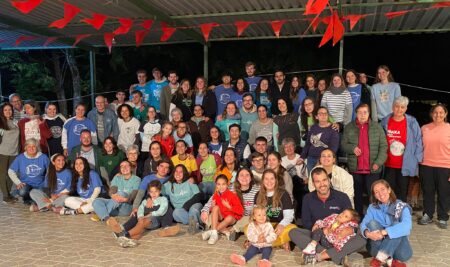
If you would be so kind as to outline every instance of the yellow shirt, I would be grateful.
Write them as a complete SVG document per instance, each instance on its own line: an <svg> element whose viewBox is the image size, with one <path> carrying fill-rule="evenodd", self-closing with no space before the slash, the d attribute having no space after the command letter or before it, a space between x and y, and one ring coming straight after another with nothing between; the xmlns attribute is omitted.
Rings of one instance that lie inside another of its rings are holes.
<svg viewBox="0 0 450 267"><path fill-rule="evenodd" d="M194 171L197 171L198 169L196 161L193 157L191 160L188 156L185 160L180 160L178 155L176 155L171 157L171 160L174 166L176 166L179 164L181 164L185 166L189 174L190 174Z"/></svg>

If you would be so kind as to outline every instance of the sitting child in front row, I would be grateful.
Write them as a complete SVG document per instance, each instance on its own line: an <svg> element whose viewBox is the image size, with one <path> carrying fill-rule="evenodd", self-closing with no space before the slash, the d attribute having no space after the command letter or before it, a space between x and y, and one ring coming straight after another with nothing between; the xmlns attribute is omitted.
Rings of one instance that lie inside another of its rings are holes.
<svg viewBox="0 0 450 267"><path fill-rule="evenodd" d="M262 254L262 259L258 261L258 267L270 267L271 263L269 259L272 252L272 244L277 238L277 236L272 225L268 220L266 214L266 208L262 206L257 206L253 208L252 213L250 220L251 221L247 229L247 239L251 244L243 256L235 254L232 254L230 258L233 263L240 265L244 265L252 258L256 255L260 253Z"/></svg>
<svg viewBox="0 0 450 267"><path fill-rule="evenodd" d="M160 181L155 180L150 182L147 189L149 197L148 199L143 200L138 209L137 214L133 214L127 222L122 225L120 225L112 216L109 225L118 239L119 245L123 247L133 247L137 245L136 240L142 237L142 235L146 229L153 230L157 229L161 227L166 227L158 233L160 237L172 236L176 235L180 229L180 225L170 226L172 223L172 210L166 197L161 196L162 185Z"/></svg>
<svg viewBox="0 0 450 267"><path fill-rule="evenodd" d="M324 250L316 254L316 246L319 244L325 249L334 247L337 251L341 251L342 247L353 237L356 235L356 231L358 227L358 223L360 219L358 212L352 209L346 209L339 214L333 214L322 220L317 220L312 229L312 240L303 251L303 254L311 255L315 255L315 261L321 262L321 254Z"/></svg>
<svg viewBox="0 0 450 267"><path fill-rule="evenodd" d="M202 233L202 238L204 241L208 240L208 244L214 245L218 240L219 236L218 237L219 232L223 232L227 231L227 228L235 224L243 215L244 209L240 200L239 197L228 189L228 179L225 175L221 174L216 177L216 191L212 197L213 201L210 217L211 219L211 226L212 230L209 230Z"/></svg>

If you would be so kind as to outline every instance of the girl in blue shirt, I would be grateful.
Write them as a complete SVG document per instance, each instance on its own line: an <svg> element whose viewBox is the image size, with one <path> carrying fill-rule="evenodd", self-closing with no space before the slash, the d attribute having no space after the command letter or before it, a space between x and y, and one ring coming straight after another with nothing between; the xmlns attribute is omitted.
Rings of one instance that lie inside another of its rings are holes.
<svg viewBox="0 0 450 267"><path fill-rule="evenodd" d="M61 209L60 214L62 215L66 215L87 214L94 211L92 204L95 199L103 192L103 186L102 181L100 177L95 171L91 170L89 164L86 159L81 157L77 157L74 162L73 169L73 176L71 188L72 193L78 194L78 197L73 196L66 198L65 203L66 208Z"/></svg>
<svg viewBox="0 0 450 267"><path fill-rule="evenodd" d="M30 208L30 211L36 212L37 211L45 211L52 210L58 214L64 205L65 199L69 196L72 180L72 174L70 170L66 168L66 163L65 165L66 157L63 155L58 153L52 156L43 185L44 190L40 189L32 189L30 193L30 198L37 204L33 204Z"/></svg>

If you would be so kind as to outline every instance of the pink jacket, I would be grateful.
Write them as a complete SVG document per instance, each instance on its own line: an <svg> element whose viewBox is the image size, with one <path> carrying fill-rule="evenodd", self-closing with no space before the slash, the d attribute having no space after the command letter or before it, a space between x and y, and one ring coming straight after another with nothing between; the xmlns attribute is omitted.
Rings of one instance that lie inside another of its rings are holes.
<svg viewBox="0 0 450 267"><path fill-rule="evenodd" d="M277 239L277 236L271 223L267 222L262 225L257 225L253 222L252 222L248 225L247 234L247 238L252 245L258 248L269 247L271 247L273 242ZM262 243L258 243L258 238L262 232L266 240L266 242Z"/></svg>

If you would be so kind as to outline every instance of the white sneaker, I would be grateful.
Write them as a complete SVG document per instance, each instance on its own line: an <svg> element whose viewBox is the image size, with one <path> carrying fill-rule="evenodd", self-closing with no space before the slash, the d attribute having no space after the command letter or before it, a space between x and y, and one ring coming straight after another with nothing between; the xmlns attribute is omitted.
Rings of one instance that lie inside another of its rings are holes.
<svg viewBox="0 0 450 267"><path fill-rule="evenodd" d="M212 230L208 230L203 232L202 233L202 240L205 241L209 240L210 236L211 238Z"/></svg>
<svg viewBox="0 0 450 267"><path fill-rule="evenodd" d="M218 241L219 237L219 236L216 230L213 230L208 241L208 244L213 245Z"/></svg>
<svg viewBox="0 0 450 267"><path fill-rule="evenodd" d="M316 246L314 244L310 243L309 243L305 249L303 251L304 255L305 254L311 255L316 254Z"/></svg>

